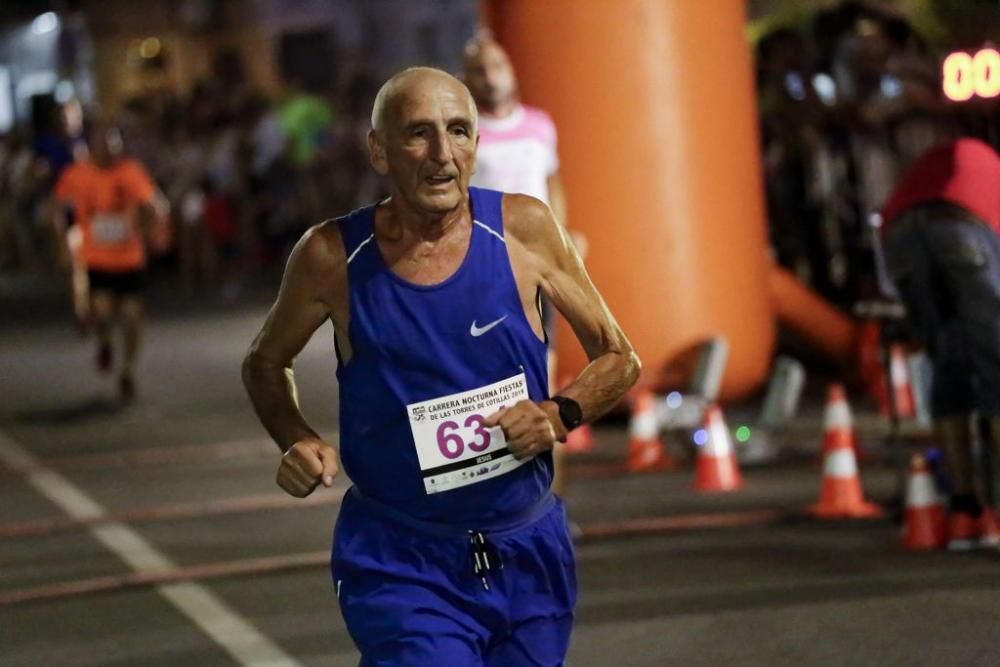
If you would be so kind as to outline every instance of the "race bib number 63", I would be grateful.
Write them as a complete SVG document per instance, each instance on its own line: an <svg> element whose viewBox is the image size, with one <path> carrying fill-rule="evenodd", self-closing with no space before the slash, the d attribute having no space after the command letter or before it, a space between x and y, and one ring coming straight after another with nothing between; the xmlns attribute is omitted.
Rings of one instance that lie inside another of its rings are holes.
<svg viewBox="0 0 1000 667"><path fill-rule="evenodd" d="M507 448L505 437L500 427L487 428L484 424L486 418L504 407L509 407L528 398L526 376L522 373L487 386L408 405L407 411L426 492L430 494L448 490L475 483L506 473L520 466L524 462L515 460Z"/></svg>

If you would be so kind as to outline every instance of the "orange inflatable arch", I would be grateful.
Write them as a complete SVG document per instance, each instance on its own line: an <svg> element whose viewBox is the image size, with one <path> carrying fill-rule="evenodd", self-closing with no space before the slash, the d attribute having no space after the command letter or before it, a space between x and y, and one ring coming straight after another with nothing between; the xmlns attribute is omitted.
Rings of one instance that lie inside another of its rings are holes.
<svg viewBox="0 0 1000 667"><path fill-rule="evenodd" d="M589 240L588 270L648 368L653 372L693 343L720 333L730 344L729 361L721 392L724 398L748 394L766 380L775 341L776 310L770 286L789 287L783 277L774 282L768 255L756 107L743 1L618 0L611 2L568 0L500 0L481 3L483 19L509 52L518 73L523 100L548 110L558 126L562 176L567 190L569 227L583 231ZM570 331L563 330L559 337L560 374L579 372L587 360ZM812 312L832 314L824 303L800 299L789 308L808 336ZM831 347L837 351L849 344L838 338Z"/></svg>

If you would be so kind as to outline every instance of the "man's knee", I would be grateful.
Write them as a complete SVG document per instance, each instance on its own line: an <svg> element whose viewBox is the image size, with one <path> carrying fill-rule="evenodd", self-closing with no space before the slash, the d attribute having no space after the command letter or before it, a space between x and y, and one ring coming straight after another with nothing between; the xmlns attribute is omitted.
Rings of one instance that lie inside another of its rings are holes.
<svg viewBox="0 0 1000 667"><path fill-rule="evenodd" d="M120 309L123 320L129 323L137 323L142 320L143 312L143 304L141 300L135 297L123 297L120 303Z"/></svg>
<svg viewBox="0 0 1000 667"><path fill-rule="evenodd" d="M111 319L115 312L115 297L111 293L101 290L92 292L91 299L91 305L93 314L96 319L103 321Z"/></svg>
<svg viewBox="0 0 1000 667"><path fill-rule="evenodd" d="M415 635L407 638L391 640L384 640L368 647L361 647L362 654L361 667L387 667L399 665L410 667L442 667L446 665L459 665L473 667L481 667L484 663L477 650L470 644L456 637L440 636Z"/></svg>
<svg viewBox="0 0 1000 667"><path fill-rule="evenodd" d="M484 641L450 617L455 615L452 610L438 609L433 612L412 610L404 616L391 621L392 612L375 619L369 614L371 607L360 611L342 597L341 606L348 632L362 653L362 665L404 665L418 667L441 667L445 665L467 665L474 667L484 664L479 646Z"/></svg>
<svg viewBox="0 0 1000 667"><path fill-rule="evenodd" d="M532 619L517 626L505 640L493 648L486 658L486 667L504 667L508 665L518 665L544 667L558 667L563 665L568 651L574 616L570 613L562 616Z"/></svg>

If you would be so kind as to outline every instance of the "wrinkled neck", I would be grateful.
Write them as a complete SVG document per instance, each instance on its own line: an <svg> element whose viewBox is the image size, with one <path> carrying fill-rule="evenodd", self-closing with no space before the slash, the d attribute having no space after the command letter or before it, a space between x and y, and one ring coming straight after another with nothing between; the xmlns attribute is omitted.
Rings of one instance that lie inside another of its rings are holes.
<svg viewBox="0 0 1000 667"><path fill-rule="evenodd" d="M377 210L382 215L376 215L375 234L387 240L398 241L404 240L414 243L433 243L447 236L455 227L471 217L466 198L456 208L442 213L418 211L406 205L400 198L392 197L380 203Z"/></svg>

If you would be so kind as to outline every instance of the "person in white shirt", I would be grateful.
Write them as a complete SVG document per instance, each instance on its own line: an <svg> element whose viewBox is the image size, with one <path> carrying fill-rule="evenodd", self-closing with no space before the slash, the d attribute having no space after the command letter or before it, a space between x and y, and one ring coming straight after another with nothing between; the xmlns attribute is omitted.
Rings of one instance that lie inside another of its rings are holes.
<svg viewBox="0 0 1000 667"><path fill-rule="evenodd" d="M483 30L466 44L464 52L464 82L471 92L479 112L479 139L476 170L470 182L474 186L507 192L530 195L548 204L559 223L566 227L566 205L563 187L559 172L556 129L551 117L541 109L522 104L519 99L516 75L507 53L488 31ZM542 317L549 347L549 383L551 392L556 390L554 374L557 364L554 342L555 314L550 304L545 301L542 305ZM553 452L555 464L554 492L561 493L564 487L564 452L561 442ZM586 256L581 236L574 234L573 239L581 256Z"/></svg>
<svg viewBox="0 0 1000 667"><path fill-rule="evenodd" d="M549 204L560 223L566 225L566 204L559 172L556 128L550 116L541 109L522 104L519 100L516 76L506 51L484 30L466 45L464 57L464 81L472 93L478 107L480 139L477 160L477 170L472 179L472 184L480 187L531 195Z"/></svg>

